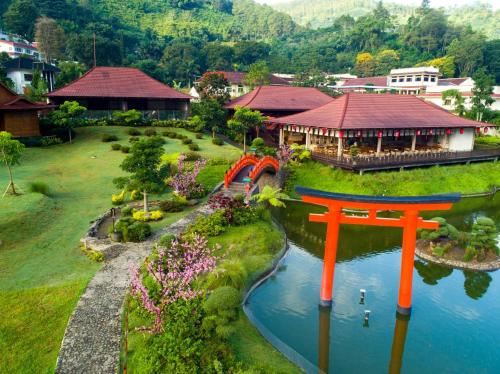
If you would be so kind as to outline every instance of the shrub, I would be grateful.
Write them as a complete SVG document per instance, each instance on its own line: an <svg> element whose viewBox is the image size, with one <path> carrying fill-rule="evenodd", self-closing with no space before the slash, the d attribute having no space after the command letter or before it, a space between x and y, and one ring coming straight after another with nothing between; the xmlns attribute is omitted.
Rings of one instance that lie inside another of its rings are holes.
<svg viewBox="0 0 500 374"><path fill-rule="evenodd" d="M459 231L453 226L447 223L446 219L440 217L436 217L431 220L439 222L439 228L436 230L419 230L420 236L423 239L434 241L441 239L450 239L454 240L458 239Z"/></svg>
<svg viewBox="0 0 500 374"><path fill-rule="evenodd" d="M134 136L139 136L141 135L141 131L135 128L129 128L127 132L128 132L129 135Z"/></svg>
<svg viewBox="0 0 500 374"><path fill-rule="evenodd" d="M187 234L198 234L204 236L217 236L224 232L228 224L227 218L225 216L223 211L218 211L210 215L203 217L199 217L193 224L188 227Z"/></svg>
<svg viewBox="0 0 500 374"><path fill-rule="evenodd" d="M189 144L188 147L191 151L199 151L200 149L199 145L194 143L193 144Z"/></svg>
<svg viewBox="0 0 500 374"><path fill-rule="evenodd" d="M499 253L499 249L497 246L497 241L498 231L496 227L495 222L491 219L487 217L479 217L473 225L472 230L470 236L470 246L477 250L476 251L480 250L485 251L491 251L498 255Z"/></svg>
<svg viewBox="0 0 500 374"><path fill-rule="evenodd" d="M201 159L201 155L193 151L189 152L187 152L183 155L185 156L184 160L187 161L196 161Z"/></svg>
<svg viewBox="0 0 500 374"><path fill-rule="evenodd" d="M147 129L144 131L144 135L147 136L156 136L157 134L156 130L154 129Z"/></svg>
<svg viewBox="0 0 500 374"><path fill-rule="evenodd" d="M111 142L119 140L117 139L119 138L115 135L109 134L103 134L101 139L103 143L104 142Z"/></svg>
<svg viewBox="0 0 500 374"><path fill-rule="evenodd" d="M128 217L132 216L133 208L130 206L128 205L122 208L121 209L121 216L124 217Z"/></svg>
<svg viewBox="0 0 500 374"><path fill-rule="evenodd" d="M134 220L139 221L145 222L152 221L157 221L163 219L163 212L159 210L155 211L152 211L147 213L142 210L138 211L133 211L132 216Z"/></svg>
<svg viewBox="0 0 500 374"><path fill-rule="evenodd" d="M232 216L232 221L231 223L236 226L240 226L250 224L256 222L259 218L259 216L255 208L249 207L242 207L240 208L233 209Z"/></svg>
<svg viewBox="0 0 500 374"><path fill-rule="evenodd" d="M172 241L176 239L175 235L170 234L166 234L161 237L158 243L160 246L169 248L171 245Z"/></svg>
<svg viewBox="0 0 500 374"><path fill-rule="evenodd" d="M243 289L248 275L246 270L242 262L238 259L233 259L224 261L215 269L207 276L207 287L210 289L214 289L223 286L230 286L239 289Z"/></svg>
<svg viewBox="0 0 500 374"><path fill-rule="evenodd" d="M170 138L175 139L177 136L178 135L174 132L165 132L166 136Z"/></svg>
<svg viewBox="0 0 500 374"><path fill-rule="evenodd" d="M58 137L50 137L46 136L48 137L42 137L40 141L40 145L43 146L48 146L62 144L63 142L63 140Z"/></svg>
<svg viewBox="0 0 500 374"><path fill-rule="evenodd" d="M477 251L472 247L468 246L467 248L466 246L465 253L463 259L465 262L469 262L477 255Z"/></svg>
<svg viewBox="0 0 500 374"><path fill-rule="evenodd" d="M129 138L129 142L131 143L136 142L140 140L140 138L135 136L133 136Z"/></svg>
<svg viewBox="0 0 500 374"><path fill-rule="evenodd" d="M265 145L264 140L263 138L258 137L254 139L251 144L254 147L259 148L264 146Z"/></svg>
<svg viewBox="0 0 500 374"><path fill-rule="evenodd" d="M122 190L120 194L117 195L113 194L112 195L112 204L115 205L119 205L123 203L125 198L125 190Z"/></svg>
<svg viewBox="0 0 500 374"><path fill-rule="evenodd" d="M130 152L130 147L128 146L122 146L121 148L121 152L127 154Z"/></svg>
<svg viewBox="0 0 500 374"><path fill-rule="evenodd" d="M181 212L184 208L186 204L178 200L167 200L160 202L160 207L161 211L166 212L172 212L170 213L177 212Z"/></svg>
<svg viewBox="0 0 500 374"><path fill-rule="evenodd" d="M188 145L188 144L192 144L193 142L193 140L188 138L184 138L183 140L182 138L182 143Z"/></svg>
<svg viewBox="0 0 500 374"><path fill-rule="evenodd" d="M143 193L141 191L137 190L132 190L130 194L130 199L133 201L139 200L143 198Z"/></svg>
<svg viewBox="0 0 500 374"><path fill-rule="evenodd" d="M121 145L117 143L113 143L112 145L111 143L111 149L116 151L120 150L122 146Z"/></svg>
<svg viewBox="0 0 500 374"><path fill-rule="evenodd" d="M127 227L127 231L126 235L124 233L124 238L126 237L127 239L126 241L136 242L140 242L145 240L145 239L151 235L151 226L148 224L144 222L139 222L139 221L134 223Z"/></svg>
<svg viewBox="0 0 500 374"><path fill-rule="evenodd" d="M360 152L358 147L353 145L349 149L349 153L351 157L357 157L359 155L359 151Z"/></svg>
<svg viewBox="0 0 500 374"><path fill-rule="evenodd" d="M202 326L205 331L215 331L216 335L226 340L235 330L231 323L238 318L238 309L241 298L239 291L235 288L226 286L215 289L203 303L203 308L207 315L203 320Z"/></svg>
<svg viewBox="0 0 500 374"><path fill-rule="evenodd" d="M222 139L218 138L213 138L212 141L213 144L216 145L220 146L224 145L224 141Z"/></svg>
<svg viewBox="0 0 500 374"><path fill-rule="evenodd" d="M203 139L203 134L201 133L196 133L195 137L198 139Z"/></svg>
<svg viewBox="0 0 500 374"><path fill-rule="evenodd" d="M443 245L436 245L432 250L435 255L439 257L443 257L449 250L451 248L451 244L447 243L449 244Z"/></svg>
<svg viewBox="0 0 500 374"><path fill-rule="evenodd" d="M39 181L35 181L30 183L29 184L29 191L32 193L39 193L43 195L48 196L49 194L49 187L47 183Z"/></svg>
<svg viewBox="0 0 500 374"><path fill-rule="evenodd" d="M143 124L142 117L142 113L137 110L134 109L126 111L117 111L113 112L112 116L113 116L112 120L115 125L138 126Z"/></svg>

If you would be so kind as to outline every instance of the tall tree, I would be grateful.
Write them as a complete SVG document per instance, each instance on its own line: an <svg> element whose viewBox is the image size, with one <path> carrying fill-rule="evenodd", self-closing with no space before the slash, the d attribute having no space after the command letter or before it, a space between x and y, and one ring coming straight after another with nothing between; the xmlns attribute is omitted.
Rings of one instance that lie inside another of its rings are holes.
<svg viewBox="0 0 500 374"><path fill-rule="evenodd" d="M389 74L390 70L397 67L399 63L399 59L400 59L399 55L395 50L391 49L386 49L379 52L376 56L376 69L375 74L380 75L385 75Z"/></svg>
<svg viewBox="0 0 500 374"><path fill-rule="evenodd" d="M33 0L15 0L8 8L4 15L4 25L9 31L23 36L30 40L32 40L34 36L34 20L38 19L39 13L38 8Z"/></svg>
<svg viewBox="0 0 500 374"><path fill-rule="evenodd" d="M472 102L472 110L475 114L476 120L480 121L483 119L483 115L487 107L491 106L494 100L491 96L493 92L493 79L491 76L487 75L484 69L479 69L477 73L473 75L474 85L472 92L473 95L471 100Z"/></svg>
<svg viewBox="0 0 500 374"><path fill-rule="evenodd" d="M364 77L369 77L374 75L376 64L375 60L371 53L363 52L364 53L359 53L356 57L355 70L358 74Z"/></svg>
<svg viewBox="0 0 500 374"><path fill-rule="evenodd" d="M16 140L12 139L12 135L8 132L2 131L0 134L0 156L2 160L7 168L9 176L9 183L5 191L4 196L10 189L13 195L18 195L14 184L11 166L19 164L20 159L24 150L24 144Z"/></svg>
<svg viewBox="0 0 500 374"><path fill-rule="evenodd" d="M463 77L470 76L483 61L483 52L485 44L484 37L478 34L472 33L473 34L466 35L459 39L454 39L448 47L447 50L448 55L453 56L459 75Z"/></svg>
<svg viewBox="0 0 500 374"><path fill-rule="evenodd" d="M222 126L225 122L227 113L223 106L221 102L215 99L206 98L197 102L192 103L191 108L191 112L193 116L198 116L203 122L207 130L211 130L214 138L215 136L215 132L220 131Z"/></svg>
<svg viewBox="0 0 500 374"><path fill-rule="evenodd" d="M59 26L55 20L47 17L39 17L35 26L35 37L40 50L44 53L47 60L51 61L54 59L59 59L63 57L65 49L65 40L66 38L64 30Z"/></svg>
<svg viewBox="0 0 500 374"><path fill-rule="evenodd" d="M234 117L227 122L229 128L242 133L243 137L243 142L244 152L246 152L246 140L247 132L252 128L257 128L263 125L263 121L267 118L258 111L254 111L248 108L244 107L239 107L237 106L235 110Z"/></svg>
<svg viewBox="0 0 500 374"><path fill-rule="evenodd" d="M271 73L265 61L260 61L251 65L249 70L245 77L244 82L247 85L253 88L257 86L268 85L270 82L270 75Z"/></svg>
<svg viewBox="0 0 500 374"><path fill-rule="evenodd" d="M202 100L207 99L211 99L216 100L223 104L230 98L230 96L226 88L230 86L228 81L225 77L223 73L213 72L205 72L196 85L196 87Z"/></svg>
<svg viewBox="0 0 500 374"><path fill-rule="evenodd" d="M76 62L68 61L62 61L57 64L57 66L60 70L60 72L57 76L56 87L58 88L63 87L69 83L77 79L82 76L85 71L85 67L81 64Z"/></svg>
<svg viewBox="0 0 500 374"><path fill-rule="evenodd" d="M144 202L144 212L148 213L148 194L162 191L166 186L164 180L168 175L170 170L168 164L161 165L164 152L162 139L157 137L150 137L133 143L130 151L130 155L126 157L120 166L124 171L130 173L131 176L115 178L114 183L119 188L125 188L129 190L139 190L143 192Z"/></svg>

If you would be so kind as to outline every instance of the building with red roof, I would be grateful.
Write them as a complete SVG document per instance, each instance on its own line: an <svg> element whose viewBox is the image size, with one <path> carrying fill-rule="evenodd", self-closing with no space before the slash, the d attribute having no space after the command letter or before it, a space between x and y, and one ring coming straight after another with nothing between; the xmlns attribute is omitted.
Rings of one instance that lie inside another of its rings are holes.
<svg viewBox="0 0 500 374"><path fill-rule="evenodd" d="M0 82L0 131L6 131L12 134L13 137L25 137L40 136L39 118L38 113L51 108L52 107L41 103L34 103L18 95Z"/></svg>
<svg viewBox="0 0 500 374"><path fill-rule="evenodd" d="M224 107L232 112L237 107L246 107L254 110L258 110L266 116L279 117L302 112L316 108L332 101L332 97L322 92L316 88L306 87L282 86L259 86L252 91L231 101Z"/></svg>
<svg viewBox="0 0 500 374"><path fill-rule="evenodd" d="M268 120L267 125L271 128L280 128L280 143L303 143L307 148L342 157L348 148L356 144L357 149L368 154L381 155L386 151L396 154L424 151L446 152L471 151L474 146L475 129L485 127L483 123L459 117L434 104L422 100L412 95L376 94L350 92L320 107L297 114Z"/></svg>
<svg viewBox="0 0 500 374"><path fill-rule="evenodd" d="M72 100L77 101L82 105L86 107L91 115L96 112L103 111L129 110L133 109L151 112L157 118L163 119L170 118L184 118L188 111L191 96L177 91L161 82L154 79L138 69L122 67L94 67L81 77L64 87L47 94L50 101L55 104L61 104L65 101Z"/></svg>

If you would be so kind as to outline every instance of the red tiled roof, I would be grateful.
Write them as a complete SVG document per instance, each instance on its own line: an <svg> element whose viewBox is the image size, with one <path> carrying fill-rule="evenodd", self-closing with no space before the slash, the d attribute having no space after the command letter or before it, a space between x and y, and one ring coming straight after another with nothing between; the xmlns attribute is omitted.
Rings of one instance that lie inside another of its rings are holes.
<svg viewBox="0 0 500 374"><path fill-rule="evenodd" d="M15 110L40 110L52 108L53 106L48 105L43 103L35 103L30 101L23 97L18 95L2 83L0 81L0 90L6 91L10 97L4 102L0 103L0 110L8 111Z"/></svg>
<svg viewBox="0 0 500 374"><path fill-rule="evenodd" d="M388 86L387 80L387 76L373 76L375 77L370 77L356 78L346 79L342 86L364 86L368 85L379 86Z"/></svg>
<svg viewBox="0 0 500 374"><path fill-rule="evenodd" d="M247 74L246 72L233 72L221 71L217 71L213 73L216 73L223 74L226 79L232 84L241 85L245 85L244 81ZM290 82L280 77L270 74L269 78L270 84L271 85L288 85L291 83Z"/></svg>
<svg viewBox="0 0 500 374"><path fill-rule="evenodd" d="M268 123L296 125L311 127L342 129L376 129L452 127L468 127L485 126L481 123L459 117L436 105L422 100L412 95L373 94L353 93L347 93L331 102L318 108L297 114L269 120Z"/></svg>
<svg viewBox="0 0 500 374"><path fill-rule="evenodd" d="M325 104L333 100L333 98L315 88L305 87L281 86L261 86L248 93L229 102L225 107L228 109L233 109L237 106L250 108L254 110L269 111L303 111L313 109Z"/></svg>
<svg viewBox="0 0 500 374"><path fill-rule="evenodd" d="M116 67L95 67L78 79L64 87L47 94L48 97L96 97L119 98L138 98L161 99L189 99L192 97L177 91L162 83L152 78L138 69L134 68Z"/></svg>

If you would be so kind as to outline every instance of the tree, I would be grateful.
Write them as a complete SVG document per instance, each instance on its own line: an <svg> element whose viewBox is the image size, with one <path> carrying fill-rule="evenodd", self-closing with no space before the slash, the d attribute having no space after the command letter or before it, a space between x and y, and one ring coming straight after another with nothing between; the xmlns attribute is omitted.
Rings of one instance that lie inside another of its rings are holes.
<svg viewBox="0 0 500 374"><path fill-rule="evenodd" d="M155 137L149 137L133 143L130 151L130 155L126 157L120 166L122 170L132 174L128 177L123 177L115 178L113 181L118 188L132 190L138 190L143 192L144 202L144 212L148 214L148 193L161 192L165 187L164 179L169 175L169 164L161 165L162 161L161 157L164 153L163 142L161 138Z"/></svg>
<svg viewBox="0 0 500 374"><path fill-rule="evenodd" d="M225 77L223 73L213 72L205 72L196 85L197 91L198 91L202 100L207 99L211 99L216 100L222 104L226 102L230 97L230 96L226 88L230 85L228 81Z"/></svg>
<svg viewBox="0 0 500 374"><path fill-rule="evenodd" d="M203 53L206 57L206 63L207 69L212 70L231 70L233 62L234 55L234 51L232 47L223 44L219 42L214 42L212 43L207 43L203 49Z"/></svg>
<svg viewBox="0 0 500 374"><path fill-rule="evenodd" d="M234 58L235 62L241 65L245 66L249 66L254 63L260 60L265 60L269 55L271 49L269 45L264 43L251 41L243 41L235 44L234 49Z"/></svg>
<svg viewBox="0 0 500 374"><path fill-rule="evenodd" d="M270 71L265 61L259 61L249 66L250 67L249 71L246 75L244 81L245 84L253 88L257 86L268 85L270 82Z"/></svg>
<svg viewBox="0 0 500 374"><path fill-rule="evenodd" d="M261 126L266 117L262 115L259 111L253 111L249 108L237 106L235 110L234 117L227 122L229 128L231 128L236 131L239 131L243 133L243 138L244 152L246 152L246 135L249 129L256 128Z"/></svg>
<svg viewBox="0 0 500 374"><path fill-rule="evenodd" d="M59 26L55 20L47 17L41 17L36 21L35 30L36 41L38 42L39 48L45 55L46 59L49 61L62 58L65 50L65 40L66 38L64 30Z"/></svg>
<svg viewBox="0 0 500 374"><path fill-rule="evenodd" d="M191 112L193 116L199 116L205 125L205 128L213 132L218 131L226 119L227 113L220 101L213 99L204 99L200 101L192 103L191 108Z"/></svg>
<svg viewBox="0 0 500 374"><path fill-rule="evenodd" d="M385 49L378 53L376 57L376 70L375 74L380 75L385 75L389 74L390 70L398 66L399 62L399 54L395 50L391 49Z"/></svg>
<svg viewBox="0 0 500 374"><path fill-rule="evenodd" d="M3 65L6 62L10 59L9 55L5 52L1 52L0 55L0 83L2 83L9 88L12 89L15 87L14 83L11 79L7 77L7 72Z"/></svg>
<svg viewBox="0 0 500 374"><path fill-rule="evenodd" d="M455 73L455 69L454 58L453 56L444 56L419 63L414 66L418 66L416 67L423 66L432 66L439 69L440 73L442 73L444 77L448 78L449 77L453 77Z"/></svg>
<svg viewBox="0 0 500 374"><path fill-rule="evenodd" d="M28 100L36 102L40 102L44 100L44 95L48 90L46 82L43 77L41 71L37 69L33 74L33 79L30 86L26 87L25 95Z"/></svg>
<svg viewBox="0 0 500 374"><path fill-rule="evenodd" d="M491 96L493 92L493 78L486 74L485 70L482 68L473 76L474 84L472 91L473 95L471 99L472 103L472 110L476 115L476 120L481 121L484 113L489 106L495 101Z"/></svg>
<svg viewBox="0 0 500 374"><path fill-rule="evenodd" d="M484 36L472 33L464 37L454 39L446 49L448 55L453 56L459 75L463 77L470 76L483 61L483 51L485 44Z"/></svg>
<svg viewBox="0 0 500 374"><path fill-rule="evenodd" d="M0 154L4 163L8 170L9 178L9 183L5 191L4 196L11 189L13 196L18 194L15 188L11 167L11 166L15 165L20 163L19 162L25 147L22 143L16 140L12 139L12 135L8 132L2 131L0 134Z"/></svg>
<svg viewBox="0 0 500 374"><path fill-rule="evenodd" d="M78 122L77 118L81 116L87 109L75 101L66 101L56 110L50 113L50 117L52 121L55 125L59 127L66 128L68 132L70 143L72 143L72 128L76 126Z"/></svg>
<svg viewBox="0 0 500 374"><path fill-rule="evenodd" d="M30 40L32 40L34 36L34 20L38 19L39 13L38 8L33 0L14 0L5 13L3 17L5 26L9 31L23 36Z"/></svg>
<svg viewBox="0 0 500 374"><path fill-rule="evenodd" d="M286 207L285 203L283 203L282 199L289 199L288 195L281 192L281 189L272 187L268 185L263 187L261 192L251 198L259 203L263 203L267 206L278 207Z"/></svg>
<svg viewBox="0 0 500 374"><path fill-rule="evenodd" d="M56 88L64 87L66 85L82 76L85 71L85 67L82 64L75 62L68 61L58 62L57 66L60 70L60 73L57 75Z"/></svg>
<svg viewBox="0 0 500 374"><path fill-rule="evenodd" d="M443 91L442 94L442 100L445 101L448 99L452 99L453 101L454 106L454 110L453 110L457 115L462 116L464 115L466 110L465 107L464 103L465 101L463 97L459 91L455 89L448 89L450 90Z"/></svg>
<svg viewBox="0 0 500 374"><path fill-rule="evenodd" d="M356 56L356 60L355 69L361 76L365 77L369 77L374 75L376 64L374 59L371 53L365 52L361 53L360 53Z"/></svg>

